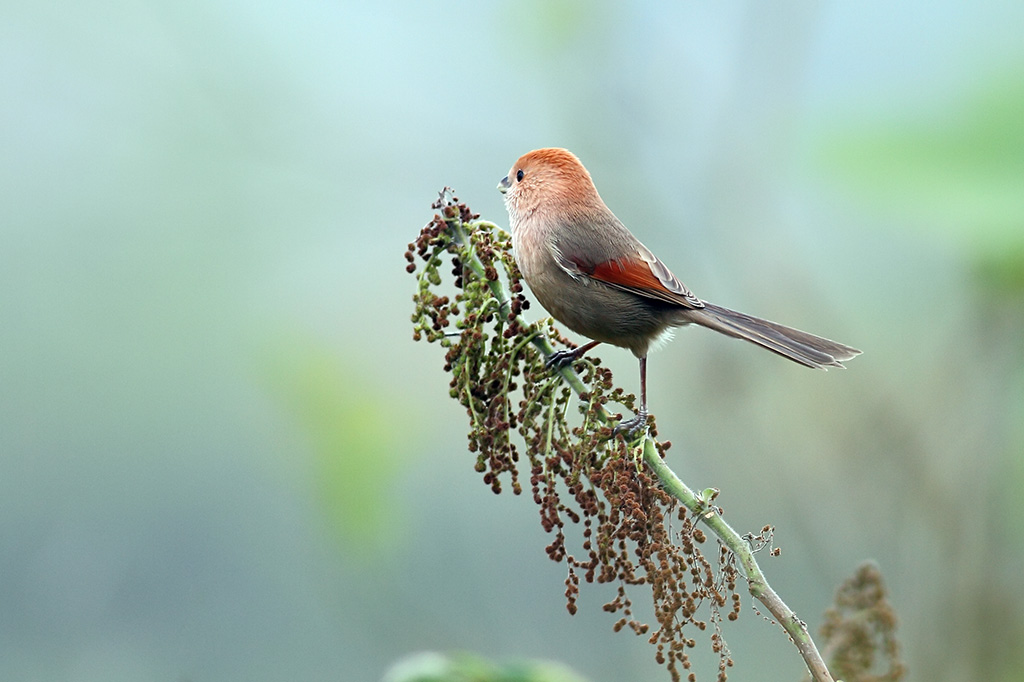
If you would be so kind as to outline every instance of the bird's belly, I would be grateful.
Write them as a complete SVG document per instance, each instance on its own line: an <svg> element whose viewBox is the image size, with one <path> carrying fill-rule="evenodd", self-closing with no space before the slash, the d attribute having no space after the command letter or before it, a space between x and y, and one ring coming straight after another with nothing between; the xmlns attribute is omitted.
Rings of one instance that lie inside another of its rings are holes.
<svg viewBox="0 0 1024 682"><path fill-rule="evenodd" d="M646 355L648 347L670 324L670 309L676 307L610 287L594 280L577 280L562 271L549 280L531 288L541 305L557 320L573 331L594 340L630 349L638 358Z"/></svg>
<svg viewBox="0 0 1024 682"><path fill-rule="evenodd" d="M558 321L573 331L596 341L627 348L638 357L645 356L648 348L672 323L680 307L665 302L636 295L584 277L575 278L556 264L549 245L538 225L530 220L524 220L513 232L513 244L518 265L528 285L539 303Z"/></svg>

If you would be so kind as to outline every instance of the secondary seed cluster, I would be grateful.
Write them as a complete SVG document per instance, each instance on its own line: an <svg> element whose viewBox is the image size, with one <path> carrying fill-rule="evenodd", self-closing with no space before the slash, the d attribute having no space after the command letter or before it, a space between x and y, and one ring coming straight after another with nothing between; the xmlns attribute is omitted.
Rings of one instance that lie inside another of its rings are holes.
<svg viewBox="0 0 1024 682"><path fill-rule="evenodd" d="M575 614L580 582L614 584L618 593L603 609L619 616L614 630L628 628L656 645L656 657L678 681L692 665L687 651L696 646L686 627L704 631L711 625L710 643L719 657L718 679L723 680L732 661L719 627L724 613L730 621L739 615L738 572L731 553L722 546L712 561L700 549L707 539L690 513L665 492L630 444L609 429L606 408L614 404L632 412L635 398L612 385L612 375L595 357L578 360L574 367L587 389L577 397L558 373L545 367L542 338L565 348L572 345L550 323L526 323L519 314L530 307L511 250L510 235L475 215L446 188L433 206L437 212L406 251L407 271L417 275L413 339L439 343L446 351L444 368L451 376L450 395L465 407L470 421L469 450L477 454L475 468L496 494L507 485L518 495L526 488L539 508L542 527L554 537L546 550L552 560L566 563L566 608ZM653 629L636 617L626 588L648 585L652 595L656 625ZM566 529L582 528L578 551L567 543ZM658 444L662 458L671 444ZM704 605L708 605L710 616L700 617Z"/></svg>
<svg viewBox="0 0 1024 682"><path fill-rule="evenodd" d="M878 565L868 562L858 567L855 573L838 588L833 606L827 610L821 632L827 641L827 647L831 652L830 669L836 678L860 682L898 682L906 673L906 667L900 658L900 647L895 635L897 619L888 596Z"/></svg>

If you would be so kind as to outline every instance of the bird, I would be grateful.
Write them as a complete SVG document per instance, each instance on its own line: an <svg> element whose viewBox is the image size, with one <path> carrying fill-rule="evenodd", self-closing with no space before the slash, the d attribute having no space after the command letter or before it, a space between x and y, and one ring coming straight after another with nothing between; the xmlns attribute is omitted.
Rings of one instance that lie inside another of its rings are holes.
<svg viewBox="0 0 1024 682"><path fill-rule="evenodd" d="M573 153L563 148L541 148L521 155L498 185L509 217L514 259L526 283L542 307L558 321L590 341L574 349L555 352L547 360L547 366L561 367L571 363L602 342L630 350L639 361L640 408L631 419L620 421L614 430L630 437L647 425L648 411L646 383L648 351L673 328L694 324L752 343L806 367L816 369L839 368L862 351L845 344L707 302L690 291L651 250L642 244L603 202L587 169Z"/></svg>

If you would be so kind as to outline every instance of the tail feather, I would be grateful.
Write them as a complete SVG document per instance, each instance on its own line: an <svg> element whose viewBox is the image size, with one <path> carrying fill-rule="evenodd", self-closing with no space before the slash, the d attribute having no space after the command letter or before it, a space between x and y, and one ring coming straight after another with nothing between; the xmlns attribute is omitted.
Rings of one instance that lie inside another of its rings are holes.
<svg viewBox="0 0 1024 682"><path fill-rule="evenodd" d="M829 367L845 367L841 362L857 356L861 351L837 342L769 321L708 303L704 308L687 311L687 320L731 336L751 342L807 367L825 370Z"/></svg>

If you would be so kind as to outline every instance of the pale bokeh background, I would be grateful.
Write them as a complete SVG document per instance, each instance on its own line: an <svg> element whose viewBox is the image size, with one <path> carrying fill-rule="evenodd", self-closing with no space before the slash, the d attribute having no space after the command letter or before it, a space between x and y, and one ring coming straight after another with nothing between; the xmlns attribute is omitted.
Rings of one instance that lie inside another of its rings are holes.
<svg viewBox="0 0 1024 682"><path fill-rule="evenodd" d="M678 472L694 487L717 486L730 523L743 530L775 523L782 557L763 561L770 581L814 628L836 585L866 557L879 561L902 619L901 634L913 680L1022 680L1024 655L1024 96L1024 4L1007 2L730 2L696 6L581 2L214 2L3 3L0 24L0 680L378 680L390 664L413 652L469 650L501 660L525 657L561 660L595 682L667 679L644 640L611 631L604 588L585 588L576 618L563 609L564 569L546 559L535 508L528 500L493 496L474 473L464 440L464 415L448 396L441 351L410 341L411 291L401 252L431 215L429 205L444 184L490 220L506 222L495 184L518 155L538 146L569 146L587 163L609 205L700 296L864 348L847 372L813 373L701 330L686 330L651 359L651 401ZM802 663L782 633L747 609L726 631L740 680L798 680ZM601 351L622 384L636 390L635 361L625 352ZM714 677L710 663L698 660L702 680Z"/></svg>

